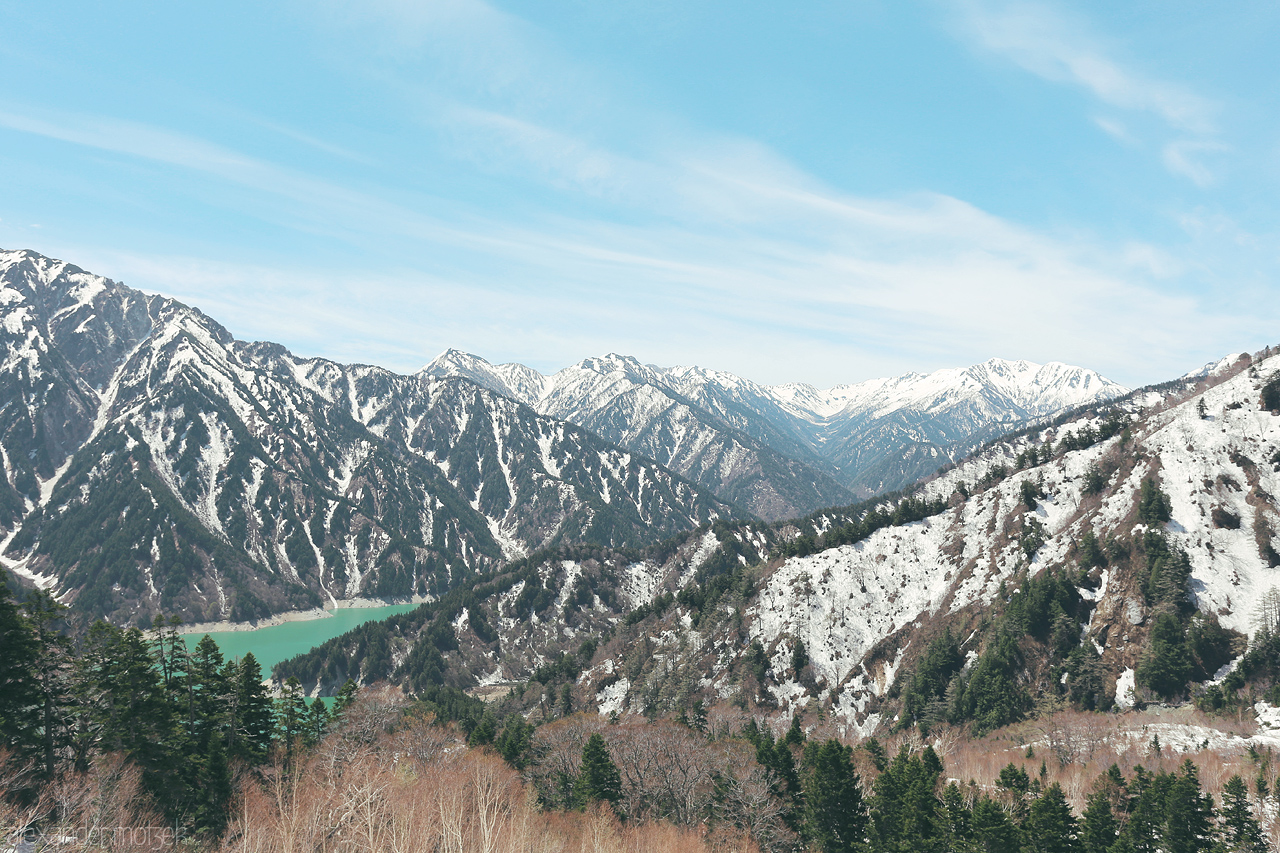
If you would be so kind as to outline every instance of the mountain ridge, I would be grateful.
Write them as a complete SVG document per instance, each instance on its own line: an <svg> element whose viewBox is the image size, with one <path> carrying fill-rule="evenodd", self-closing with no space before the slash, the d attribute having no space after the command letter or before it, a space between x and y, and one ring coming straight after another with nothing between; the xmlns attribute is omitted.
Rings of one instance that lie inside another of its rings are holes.
<svg viewBox="0 0 1280 853"><path fill-rule="evenodd" d="M643 446L643 430L634 428L645 417L654 422L670 417L671 407L687 407L687 417L702 424L704 444L713 444L725 430L746 434L755 453L771 450L839 483L851 499L900 488L958 458L994 435L1064 410L1119 397L1130 391L1088 369L1052 362L1044 365L994 358L974 366L877 379L820 390L800 382L766 387L726 372L687 366L660 368L617 353L588 358L547 376L518 363L495 365L478 356L449 349L423 368L422 374L463 376L554 416L582 424L621 445L641 449L714 491L719 485L700 477L697 467L675 454L664 458L659 449ZM612 423L608 412L628 396L648 396L651 414L634 407L626 429ZM778 519L814 511L819 505L790 505L790 513L772 514L744 501L762 517Z"/></svg>
<svg viewBox="0 0 1280 853"><path fill-rule="evenodd" d="M205 314L171 299L146 294L30 251L0 252L0 386L7 404L0 408L0 557L8 570L53 588L87 613L129 622L165 611L195 622L240 621L354 597L402 598L441 594L460 579L496 563L563 540L613 546L637 545L742 512L652 461L465 380L396 375L381 368L299 358L278 344L239 341Z"/></svg>

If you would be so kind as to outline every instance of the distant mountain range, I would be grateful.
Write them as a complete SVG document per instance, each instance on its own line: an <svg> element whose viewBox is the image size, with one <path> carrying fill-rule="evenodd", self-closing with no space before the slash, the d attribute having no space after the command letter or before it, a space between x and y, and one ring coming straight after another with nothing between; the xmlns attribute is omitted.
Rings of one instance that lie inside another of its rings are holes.
<svg viewBox="0 0 1280 853"><path fill-rule="evenodd" d="M450 349L422 370L430 376L466 378L553 417L576 423L615 443L655 459L711 491L765 519L782 519L903 487L964 456L990 438L1066 410L1119 397L1129 390L1087 369L1056 363L1042 365L993 359L972 367L874 380L822 390L803 384L763 386L727 373L696 367L658 368L619 354L587 359L547 377L521 364L494 365L476 356Z"/></svg>
<svg viewBox="0 0 1280 853"><path fill-rule="evenodd" d="M32 251L0 251L0 564L29 581L51 586L79 611L129 623L165 611L192 621L246 620L344 599L436 597L464 579L544 548L574 544L616 549L643 547L721 519L787 519L911 483L993 435L1073 406L1106 400L1126 390L1082 368L994 360L972 368L874 381L822 391L804 385L764 386L705 368L656 368L619 355L590 359L548 377L520 365L500 365L451 350L415 375L295 356L277 344L239 342L211 318L172 299L146 294Z"/></svg>

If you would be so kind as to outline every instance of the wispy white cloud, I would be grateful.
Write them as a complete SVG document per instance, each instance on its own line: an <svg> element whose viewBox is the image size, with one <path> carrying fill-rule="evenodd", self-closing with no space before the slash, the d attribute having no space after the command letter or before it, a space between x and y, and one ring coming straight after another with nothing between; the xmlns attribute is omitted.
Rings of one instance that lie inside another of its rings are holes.
<svg viewBox="0 0 1280 853"><path fill-rule="evenodd" d="M550 369L603 350L625 350L654 363L698 362L768 381L806 380L824 384L1005 356L1075 361L1131 383L1177 375L1280 319L1280 308L1239 312L1228 301L1210 304L1166 286L1182 269L1168 250L1027 228L945 194L869 198L838 191L751 139L668 133L622 146L601 143L574 120L572 100L597 94L572 66L548 52L528 26L475 0L423 4L385 1L367 7L332 3L327 12L349 27L375 27L387 74L430 121L454 134L458 148L489 170L543 184L568 201L559 207L480 216L408 186L355 189L191 136L144 124L10 106L0 111L0 126L161 165L239 188L246 212L287 228L315 230L361 248L363 258L396 257L358 269L305 268L85 250L86 266L101 257L101 272L196 303L244 337L278 339L302 352L411 370L448 345ZM1179 130L1211 121L1212 109L1107 63L1081 47L1045 61L1043 76L1081 84L1112 106L1153 112ZM409 71L425 54L456 79L425 93ZM990 38L1021 56L1036 44L1005 23ZM1187 148L1181 155L1193 164L1213 151Z"/></svg>
<svg viewBox="0 0 1280 853"><path fill-rule="evenodd" d="M1157 117L1167 132L1178 133L1179 139L1155 146L1161 151L1161 161L1171 173L1188 179L1203 188L1215 182L1215 173L1198 154L1227 151L1228 147L1217 141L1219 104L1187 87L1140 71L1112 56L1105 41L1078 18L1064 13L1059 7L1035 0L962 0L957 5L961 34L978 48L1007 59L1027 71L1052 82L1078 86L1109 107ZM1111 117L1094 117L1094 124L1119 141L1132 147L1141 144L1130 128Z"/></svg>
<svg viewBox="0 0 1280 853"><path fill-rule="evenodd" d="M1083 87L1104 103L1124 109L1145 111L1157 115L1173 127L1198 133L1212 132L1215 128L1216 106L1209 100L1182 86L1135 71L1108 55L1101 39L1089 32L1087 27L1049 4L1022 0L967 0L960 4L964 30L980 47L1007 58L1026 70L1052 81L1070 83Z"/></svg>
<svg viewBox="0 0 1280 853"><path fill-rule="evenodd" d="M1226 144L1210 140L1176 140L1165 145L1162 151L1162 160L1171 172L1184 176L1202 188L1212 185L1216 180L1216 174L1205 161L1205 158L1230 152L1231 148Z"/></svg>
<svg viewBox="0 0 1280 853"><path fill-rule="evenodd" d="M167 150L163 161L235 182L268 175L256 191L288 201L287 211L323 202L326 226L356 242L371 234L404 234L422 242L416 254L398 257L398 267L345 272L97 252L108 274L194 302L244 336L281 340L302 352L411 370L447 345L470 347L492 358L532 360L550 368L602 350L628 350L654 362L694 361L731 369L764 381L808 380L827 384L998 355L1083 362L1131 382L1186 370L1187 340L1234 341L1245 331L1228 306L1208 306L1189 296L1167 293L1152 282L1178 274L1177 261L1155 247L1118 246L1033 231L951 197L929 193L896 199L869 199L836 192L756 145L726 140L721 147L641 162L602 153L624 188L641 172L652 186L625 199L660 215L645 225L549 215L527 222L478 220L439 229L430 213L354 194L184 136L180 155ZM142 140L170 140L165 131L130 126L124 140L16 119L11 110L0 123L140 157L158 157ZM432 259L442 243L485 260L485 271L444 274ZM548 155L536 146L515 146L537 162ZM571 152L587 149L570 138L553 136ZM1278 320L1264 311L1253 315L1259 325ZM539 130L518 124L518 132L539 138Z"/></svg>
<svg viewBox="0 0 1280 853"><path fill-rule="evenodd" d="M1138 141L1133 135L1122 123L1110 118L1100 117L1094 117L1093 121L1097 126L1110 136L1123 143L1130 146L1134 146L1138 145Z"/></svg>

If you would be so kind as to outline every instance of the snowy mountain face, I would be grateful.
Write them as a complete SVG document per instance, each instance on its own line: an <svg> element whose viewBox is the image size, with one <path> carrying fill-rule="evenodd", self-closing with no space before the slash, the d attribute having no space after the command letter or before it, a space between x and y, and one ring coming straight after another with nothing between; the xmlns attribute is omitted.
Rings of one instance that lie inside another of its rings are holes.
<svg viewBox="0 0 1280 853"><path fill-rule="evenodd" d="M699 530L674 547L633 556L604 553L552 555L486 587L486 597L466 613L487 627L483 637L456 614L436 614L437 624L451 624L457 650L446 653L457 679L482 678L488 683L524 681L592 639L572 673L573 708L675 714L693 701L758 703L786 715L806 706L867 733L892 723L900 693L930 642L949 628L970 671L993 642L990 629L1022 591L1047 578L1061 578L1080 605L1061 634L1089 662L1082 670L1056 662L1046 640L1020 639L1018 682L1032 696L1073 696L1079 679L1092 679L1092 708L1131 704L1135 669L1149 652L1151 631L1162 615L1186 607L1189 625L1220 627L1235 645L1258 628L1262 605L1280 595L1280 414L1261 405L1262 384L1280 373L1280 355L1245 359L1203 381L1187 380L1124 399L1103 416L1086 412L1063 423L1003 440L922 485L915 496L918 520L883 524L850 542L838 535L862 510L826 511L782 527L747 522ZM420 688L425 623L387 629L398 670L382 673ZM1160 600L1160 549L1187 556L1186 600ZM353 640L338 638L329 657L341 670L311 678L327 690L349 675L362 676L364 662ZM1167 497L1168 522L1142 520L1143 481ZM1216 669L1238 650L1219 660L1206 655L1202 663ZM800 672L793 665L799 642L806 652ZM1091 559L1084 542L1100 543Z"/></svg>
<svg viewBox="0 0 1280 853"><path fill-rule="evenodd" d="M464 376L552 417L570 421L632 451L654 459L720 497L760 517L772 520L798 516L820 507L852 503L854 499L802 440L777 428L774 423L788 424L784 413L774 404L769 416L760 416L752 405L770 405L767 395L744 381L741 388L646 366L631 358L612 356L586 360L546 378L520 365L491 365L477 357L450 350L422 370L424 376Z"/></svg>
<svg viewBox="0 0 1280 853"><path fill-rule="evenodd" d="M773 521L905 486L959 458L987 440L1039 418L1118 397L1128 391L1089 370L1056 363L1040 365L996 359L968 368L874 380L822 390L801 384L762 386L729 374L696 367L655 368L624 356L593 357L547 377L519 364L492 365L479 357L449 350L422 370L427 375L465 377L550 415L577 423L627 448L649 455L721 496Z"/></svg>
<svg viewBox="0 0 1280 853"><path fill-rule="evenodd" d="M205 315L172 300L146 295L59 261L23 251L0 253L0 463L0 560L14 573L54 589L79 611L127 623L162 612L193 621L244 620L354 597L404 598L437 595L465 577L528 552L567 541L617 547L641 545L735 513L732 508L661 466L466 380L398 376L382 369L300 359L275 344L239 342Z"/></svg>

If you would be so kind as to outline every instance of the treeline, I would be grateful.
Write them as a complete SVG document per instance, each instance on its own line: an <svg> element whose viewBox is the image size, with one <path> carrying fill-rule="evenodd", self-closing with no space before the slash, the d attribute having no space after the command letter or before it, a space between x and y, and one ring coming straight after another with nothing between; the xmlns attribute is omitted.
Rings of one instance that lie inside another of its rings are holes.
<svg viewBox="0 0 1280 853"><path fill-rule="evenodd" d="M0 734L9 759L32 770L6 796L29 800L69 775L85 774L105 756L120 755L138 769L140 785L169 824L194 837L219 837L226 825L235 771L263 767L278 751L287 765L297 748L319 741L329 722L329 711L321 700L307 701L293 680L276 699L268 693L260 666L250 652L240 659L226 661L213 640L206 635L191 652L177 632L177 622L157 618L152 632L118 628L99 620L74 642L58 629L65 608L44 591L31 592L20 606L0 579ZM353 684L337 704L339 713L355 689Z"/></svg>
<svg viewBox="0 0 1280 853"><path fill-rule="evenodd" d="M0 796L0 811L27 814L29 826L67 833L66 818L111 787L120 814L156 816L196 848L267 852L315 831L318 849L392 850L389 832L403 833L395 849L468 849L465 837L486 850L499 833L538 833L542 839L579 839L586 829L660 850L674 838L699 850L724 842L737 849L885 852L930 851L1261 851L1261 834L1238 776L1226 785L1220 810L1202 790L1193 763L1173 773L1136 770L1128 779L1115 769L1097 780L1083 815L1074 814L1060 787L1010 764L993 788L946 779L943 762L933 750L903 747L891 758L874 738L855 748L830 737L809 738L799 719L778 739L742 711L693 708L677 720L571 714L537 727L517 711L495 719L492 707L447 686L432 686L413 702L395 688L343 689L331 714L319 700L307 702L293 681L274 699L267 694L253 656L227 662L208 636L189 653L172 623L158 622L150 633L98 623L75 645L55 631L59 606L37 592L20 605L0 589L0 638L4 643L0 721L11 766L26 766ZM1058 612L1071 616L1070 589L1051 575L1015 593L1004 619L1051 643ZM939 673L958 667L958 650L942 644L937 657ZM59 807L73 788L81 805ZM535 799L518 793L527 782ZM456 748L464 735L471 751Z"/></svg>
<svg viewBox="0 0 1280 853"><path fill-rule="evenodd" d="M651 560L661 564L674 554L685 537L675 537L644 549L580 545L543 549L500 568L471 575L435 601L424 604L413 611L361 625L302 654L276 665L272 673L277 682L293 678L306 685L319 684L322 692L329 692L349 679L366 684L386 679L418 694L441 686L464 687L470 675L450 671L444 655L459 648L453 621L465 611L471 629L481 641L494 646L498 641L497 629L491 622L487 604L518 585L524 584L504 615L525 620L533 613L544 619L560 592L543 579L546 566L560 560L586 561L595 560L602 565ZM619 606L616 587L593 574L579 578L561 616L571 619L575 608L589 605L597 595L609 609ZM407 650L397 665L393 661L393 649ZM716 521L717 528L731 529L722 521Z"/></svg>
<svg viewBox="0 0 1280 853"><path fill-rule="evenodd" d="M891 509L879 503L847 523L833 526L822 534L804 533L776 546L772 552L775 557L803 557L837 546L857 543L886 527L903 525L938 515L946 509L946 502L940 499L933 500L917 496L908 496L901 499Z"/></svg>
<svg viewBox="0 0 1280 853"><path fill-rule="evenodd" d="M677 824L713 826L726 823L749 830L763 850L819 850L825 853L1050 853L1133 853L1223 851L1258 853L1268 850L1242 778L1234 774L1225 785L1220 809L1203 789L1196 765L1188 759L1175 771L1147 771L1139 764L1127 778L1115 764L1093 782L1083 813L1076 815L1059 783L1048 783L1044 762L1037 778L1011 762L990 788L947 779L943 761L930 746L917 751L903 745L891 759L875 738L853 748L833 738L808 740L797 724L777 740L751 722L736 735L705 736L667 721L608 723L592 718L575 718L539 729L530 746L537 757L529 773L545 807L572 810L607 801L624 818L659 814Z"/></svg>

